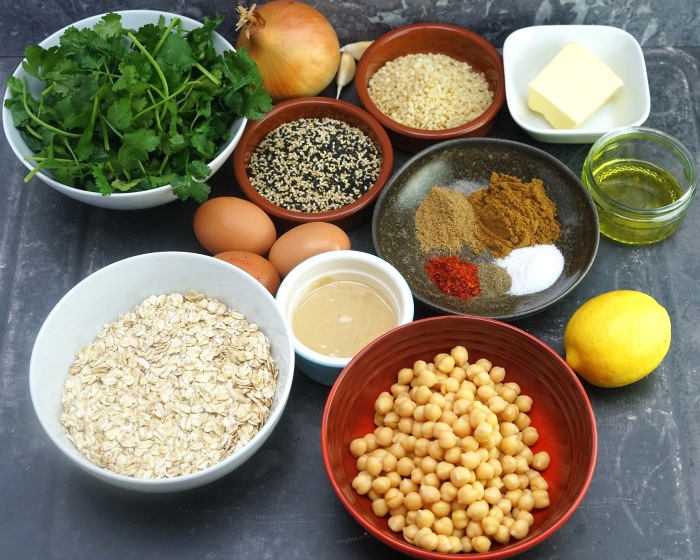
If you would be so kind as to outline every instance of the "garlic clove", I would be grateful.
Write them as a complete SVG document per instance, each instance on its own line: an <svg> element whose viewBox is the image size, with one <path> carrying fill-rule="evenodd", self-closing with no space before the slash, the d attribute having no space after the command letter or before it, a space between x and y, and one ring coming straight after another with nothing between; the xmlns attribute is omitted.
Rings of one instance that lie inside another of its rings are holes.
<svg viewBox="0 0 700 560"><path fill-rule="evenodd" d="M353 43L345 45L341 48L341 52L346 52L350 54L357 62L367 49L374 41L362 41L360 42Z"/></svg>
<svg viewBox="0 0 700 560"><path fill-rule="evenodd" d="M356 64L354 57L347 52L341 50L341 56L338 70L336 75L337 91L336 99L338 100L343 87L349 84L355 76Z"/></svg>

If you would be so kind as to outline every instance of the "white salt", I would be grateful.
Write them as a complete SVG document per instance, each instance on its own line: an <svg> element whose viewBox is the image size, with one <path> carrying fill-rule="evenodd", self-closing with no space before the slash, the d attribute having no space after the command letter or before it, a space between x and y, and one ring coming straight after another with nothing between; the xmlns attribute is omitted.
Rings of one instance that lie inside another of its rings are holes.
<svg viewBox="0 0 700 560"><path fill-rule="evenodd" d="M504 268L510 275L512 279L511 287L508 293L512 295L526 295L542 291L553 285L562 273L564 266L564 257L555 245L536 245L516 249L503 258L493 261L498 265Z"/></svg>

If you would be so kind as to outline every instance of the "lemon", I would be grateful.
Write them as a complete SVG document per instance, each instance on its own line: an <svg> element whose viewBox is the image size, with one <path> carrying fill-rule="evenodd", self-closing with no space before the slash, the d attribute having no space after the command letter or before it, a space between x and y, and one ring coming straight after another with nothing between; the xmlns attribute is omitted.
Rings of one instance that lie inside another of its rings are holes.
<svg viewBox="0 0 700 560"><path fill-rule="evenodd" d="M637 381L650 373L661 363L668 351L671 340L671 323L667 310L652 297L642 292L630 290L618 290L601 294L587 301L575 311L566 326L564 334L565 360L575 372L592 384L602 387L621 387Z"/></svg>

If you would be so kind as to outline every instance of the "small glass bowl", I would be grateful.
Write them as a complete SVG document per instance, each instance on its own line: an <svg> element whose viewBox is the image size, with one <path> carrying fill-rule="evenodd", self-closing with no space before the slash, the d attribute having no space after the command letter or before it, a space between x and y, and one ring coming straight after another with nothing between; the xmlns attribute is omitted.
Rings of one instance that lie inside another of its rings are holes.
<svg viewBox="0 0 700 560"><path fill-rule="evenodd" d="M693 157L687 148L677 139L661 131L645 127L628 127L613 131L603 136L593 144L583 165L582 180L595 202L602 234L611 239L626 244L636 245L651 244L662 240L674 233L682 222L696 194L697 178L697 168Z"/></svg>

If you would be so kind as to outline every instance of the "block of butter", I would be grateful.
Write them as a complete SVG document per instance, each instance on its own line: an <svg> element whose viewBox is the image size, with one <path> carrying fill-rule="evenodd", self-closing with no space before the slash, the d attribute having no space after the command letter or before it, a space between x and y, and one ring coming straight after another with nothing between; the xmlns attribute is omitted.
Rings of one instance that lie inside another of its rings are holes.
<svg viewBox="0 0 700 560"><path fill-rule="evenodd" d="M556 129L576 129L604 105L623 85L622 80L596 55L578 43L573 42L566 45L530 83L528 105L531 110L542 113L546 120Z"/></svg>

